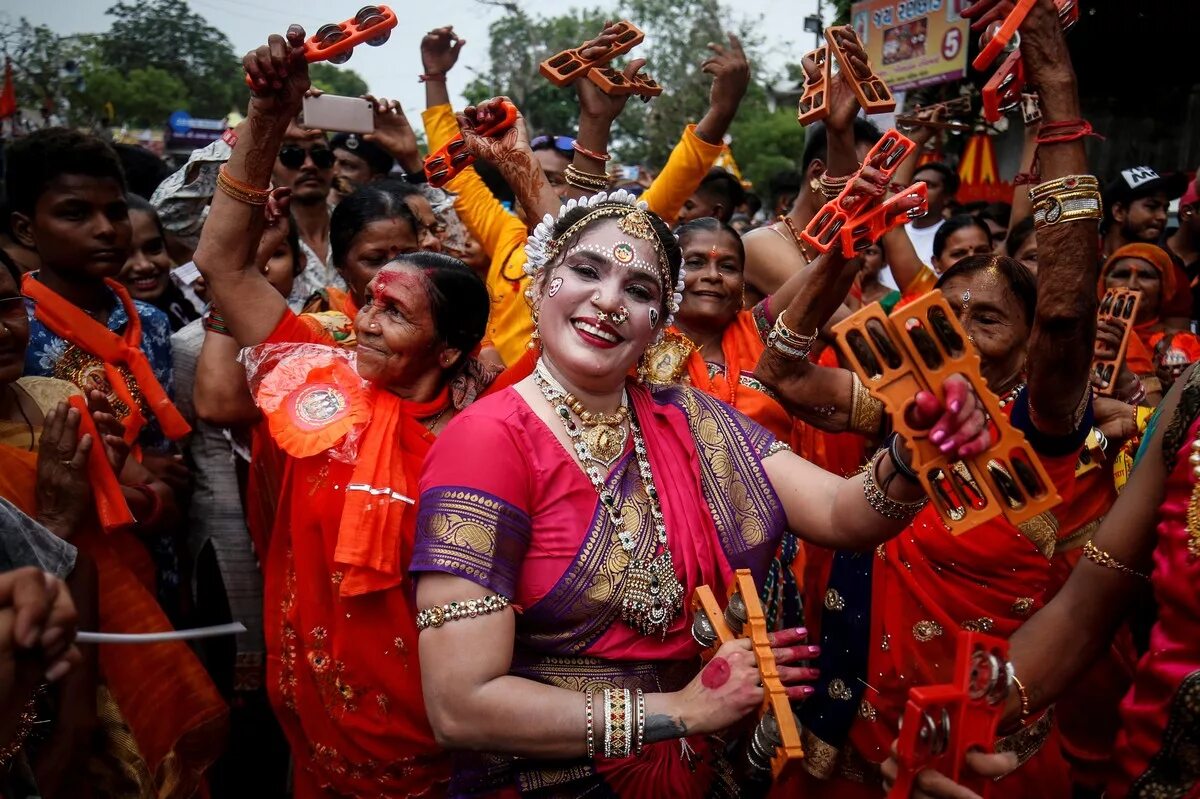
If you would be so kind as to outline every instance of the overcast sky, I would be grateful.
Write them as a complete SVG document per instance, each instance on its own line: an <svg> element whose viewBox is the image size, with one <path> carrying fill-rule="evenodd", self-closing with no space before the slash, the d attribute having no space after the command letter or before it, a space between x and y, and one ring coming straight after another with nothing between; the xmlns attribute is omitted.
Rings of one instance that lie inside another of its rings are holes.
<svg viewBox="0 0 1200 799"><path fill-rule="evenodd" d="M487 26L504 12L472 0L392 0L391 6L400 13L400 24L387 44L379 48L358 47L346 66L362 74L375 94L399 99L410 114L424 108L424 90L415 77L421 72L419 41L427 30L450 23L468 43L448 84L453 98L461 104L461 91L472 76L471 68L482 69L487 65ZM350 18L365 1L333 2L327 0L188 0L190 7L227 35L239 55L264 42L269 32L284 32L290 22L300 22L310 34L321 24ZM766 71L779 70L789 61L794 62L813 45L814 35L803 32L803 18L815 11L817 0L738 0L725 3L741 17L757 20L768 49ZM22 16L37 24L44 24L61 34L106 32L112 22L104 13L114 0L2 0L0 17L14 21ZM603 6L604 2L565 3L560 0L526 0L521 4L533 14L555 14L570 6ZM826 21L832 17L832 9L825 3Z"/></svg>

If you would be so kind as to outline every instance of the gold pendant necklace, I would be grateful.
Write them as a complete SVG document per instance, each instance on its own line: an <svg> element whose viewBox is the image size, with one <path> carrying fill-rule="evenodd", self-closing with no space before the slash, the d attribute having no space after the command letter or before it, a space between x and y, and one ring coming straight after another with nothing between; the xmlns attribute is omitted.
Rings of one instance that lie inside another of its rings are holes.
<svg viewBox="0 0 1200 799"><path fill-rule="evenodd" d="M569 436L606 513L617 533L617 540L630 558L620 586L622 621L643 635L663 638L682 610L685 590L676 573L671 552L667 544L667 532L643 437L634 417L628 416L638 468L648 498L652 524L655 530L657 554L644 558L632 558L636 547L635 533L628 528L612 493L605 484L605 475L596 468L587 466L588 462L596 460L581 429L572 419L568 397L539 360L533 377L544 398L551 404Z"/></svg>
<svg viewBox="0 0 1200 799"><path fill-rule="evenodd" d="M622 403L615 413L608 414L589 411L578 398L551 380L546 381L563 395L563 402L579 419L582 426L581 436L588 449L591 459L610 469L624 451L628 433L626 426L629 416L626 396L622 395ZM541 377L545 380L547 375L542 373Z"/></svg>

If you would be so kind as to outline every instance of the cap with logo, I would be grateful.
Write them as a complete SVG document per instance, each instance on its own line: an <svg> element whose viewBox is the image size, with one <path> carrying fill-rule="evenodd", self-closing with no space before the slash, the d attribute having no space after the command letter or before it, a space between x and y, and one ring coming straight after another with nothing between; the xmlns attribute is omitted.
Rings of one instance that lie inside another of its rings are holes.
<svg viewBox="0 0 1200 799"><path fill-rule="evenodd" d="M365 160L372 174L379 175L385 175L391 171L395 162L391 155L379 145L352 133L338 133L330 140L330 149L335 150L342 149Z"/></svg>
<svg viewBox="0 0 1200 799"><path fill-rule="evenodd" d="M1162 192L1170 200L1177 198L1184 194L1187 187L1187 177L1181 173L1170 173L1162 175L1148 165L1123 170L1118 178L1108 184L1103 195L1106 208L1115 202L1127 204L1136 200Z"/></svg>

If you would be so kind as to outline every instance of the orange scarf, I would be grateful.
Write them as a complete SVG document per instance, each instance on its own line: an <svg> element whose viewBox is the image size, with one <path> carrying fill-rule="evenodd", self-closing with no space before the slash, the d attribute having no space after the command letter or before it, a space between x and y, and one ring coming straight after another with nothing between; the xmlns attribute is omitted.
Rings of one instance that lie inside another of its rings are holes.
<svg viewBox="0 0 1200 799"><path fill-rule="evenodd" d="M415 525L415 491L422 463L435 436L417 420L437 415L450 407L449 387L444 387L430 403L411 403L384 389L363 383L347 353L337 348L319 345L265 345L246 358L256 401L266 417L268 429L275 444L292 458L331 457L336 449L339 459L355 465L348 485L333 560L347 569L339 589L342 596L354 596L395 587L403 581L402 565L409 557L400 551L405 531Z"/></svg>
<svg viewBox="0 0 1200 799"><path fill-rule="evenodd" d="M121 486L108 460L103 441L83 397L78 395L72 395L67 402L80 413L80 435L92 435L92 448L89 454L87 468L99 520L104 531L110 533L117 529L132 526L135 522L122 493Z"/></svg>
<svg viewBox="0 0 1200 799"><path fill-rule="evenodd" d="M416 488L421 467L434 437L418 420L436 415L449 407L449 392L445 387L433 401L426 403L409 403L387 390L375 388L370 395L373 419L363 434L353 472L353 483L348 485L333 560L348 567L340 589L341 596L352 596L394 587L404 581L401 565L408 562L410 554L401 552L402 531L415 525Z"/></svg>
<svg viewBox="0 0 1200 799"><path fill-rule="evenodd" d="M181 439L190 432L190 427L175 407L157 379L147 358L141 350L141 323L132 299L124 287L109 278L104 282L116 295L127 313L128 321L122 334L116 334L47 287L34 277L34 273L27 273L22 280L22 292L35 301L35 317L59 337L102 360L108 382L118 397L130 410L124 422L126 442L133 444L146 421L117 365L128 368L165 434L171 440Z"/></svg>

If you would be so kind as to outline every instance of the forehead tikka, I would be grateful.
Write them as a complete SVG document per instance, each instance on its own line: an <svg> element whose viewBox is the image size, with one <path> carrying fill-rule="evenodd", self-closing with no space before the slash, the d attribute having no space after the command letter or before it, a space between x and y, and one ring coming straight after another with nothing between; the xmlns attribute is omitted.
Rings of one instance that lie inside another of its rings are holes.
<svg viewBox="0 0 1200 799"><path fill-rule="evenodd" d="M607 260L611 258L626 267L646 272L657 280L661 290L665 290L661 275L656 265L636 256L634 248L627 243L621 242L611 248L596 244L579 244L567 251L563 257L565 259L579 252L586 252Z"/></svg>

